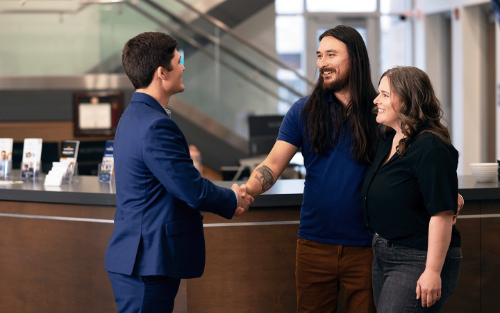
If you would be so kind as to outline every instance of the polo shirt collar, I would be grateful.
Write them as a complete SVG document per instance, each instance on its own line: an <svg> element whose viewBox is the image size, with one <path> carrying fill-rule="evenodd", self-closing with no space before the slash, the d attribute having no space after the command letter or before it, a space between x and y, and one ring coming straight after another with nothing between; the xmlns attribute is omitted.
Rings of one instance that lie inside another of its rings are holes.
<svg viewBox="0 0 500 313"><path fill-rule="evenodd" d="M164 107L160 105L158 101L149 95L144 93L138 92L134 92L132 96L131 102L142 102L148 105L161 112L165 112L170 118L171 115L171 111Z"/></svg>

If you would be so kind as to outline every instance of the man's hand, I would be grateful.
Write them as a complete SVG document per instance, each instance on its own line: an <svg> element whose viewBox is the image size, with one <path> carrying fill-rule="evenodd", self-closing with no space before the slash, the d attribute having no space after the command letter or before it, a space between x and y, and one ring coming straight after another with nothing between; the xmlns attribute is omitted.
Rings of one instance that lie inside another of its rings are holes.
<svg viewBox="0 0 500 313"><path fill-rule="evenodd" d="M246 186L243 184L241 187L236 184L233 184L231 188L233 190L237 192L238 194L238 201L237 208L235 212L234 216L238 217L242 215L247 211L248 211L250 204L254 202L254 198L247 194L246 190Z"/></svg>
<svg viewBox="0 0 500 313"><path fill-rule="evenodd" d="M455 225L457 221L457 218L460 212L464 205L464 201L463 197L459 194L458 195L458 202L457 213L454 215L452 225Z"/></svg>

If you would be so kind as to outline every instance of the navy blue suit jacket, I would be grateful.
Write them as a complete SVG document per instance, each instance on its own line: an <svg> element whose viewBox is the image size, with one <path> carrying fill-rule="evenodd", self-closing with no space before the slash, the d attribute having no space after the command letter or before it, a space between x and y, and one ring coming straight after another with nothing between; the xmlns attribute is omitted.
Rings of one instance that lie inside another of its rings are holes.
<svg viewBox="0 0 500 313"><path fill-rule="evenodd" d="M203 274L205 262L205 246L201 210L215 213L230 220L236 210L237 202L234 192L230 189L218 187L200 176L190 157L188 145L180 129L156 100L148 95L136 92L121 118L115 135L114 148L117 207L114 220L115 227L106 252L105 267L107 271L128 275L148 276L153 275L164 275L177 278L190 278L199 277Z"/></svg>

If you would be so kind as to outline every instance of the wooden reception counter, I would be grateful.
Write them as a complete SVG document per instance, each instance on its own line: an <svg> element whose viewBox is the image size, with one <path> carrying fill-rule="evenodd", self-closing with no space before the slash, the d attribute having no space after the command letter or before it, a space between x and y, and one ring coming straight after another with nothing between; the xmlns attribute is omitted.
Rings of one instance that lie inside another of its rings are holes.
<svg viewBox="0 0 500 313"><path fill-rule="evenodd" d="M95 176L81 176L78 182L57 187L44 188L43 181L0 186L0 312L116 312L112 290L104 266L104 254L113 229L113 220L116 204L114 184L99 183ZM202 278L189 280L181 285L175 312L231 313L240 312L296 312L296 304L294 271L295 267L295 250L304 180L279 180L271 190L256 199L250 211L241 217L227 220L210 213L204 213L207 260L205 272ZM500 301L496 295L500 287L500 185L496 183L476 183L471 176L459 177L459 189L466 202L457 225L462 235L463 261L459 286L447 305L445 312L498 312ZM231 182L215 182L219 186L230 187Z"/></svg>

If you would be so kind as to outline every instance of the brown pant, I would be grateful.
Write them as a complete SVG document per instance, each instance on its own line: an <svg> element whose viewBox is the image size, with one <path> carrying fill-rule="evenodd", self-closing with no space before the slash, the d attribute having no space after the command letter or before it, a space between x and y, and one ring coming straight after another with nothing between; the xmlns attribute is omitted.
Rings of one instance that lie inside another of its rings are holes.
<svg viewBox="0 0 500 313"><path fill-rule="evenodd" d="M329 312L336 313L340 283L344 288L344 308L347 313L367 313L376 312L371 283L371 269L373 257L373 251L371 246L346 246L334 244L326 244L301 238L297 240L296 273L297 305L299 313L312 312L316 313Z"/></svg>

